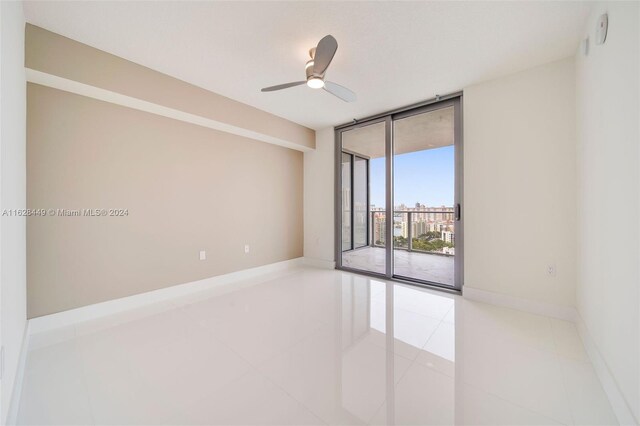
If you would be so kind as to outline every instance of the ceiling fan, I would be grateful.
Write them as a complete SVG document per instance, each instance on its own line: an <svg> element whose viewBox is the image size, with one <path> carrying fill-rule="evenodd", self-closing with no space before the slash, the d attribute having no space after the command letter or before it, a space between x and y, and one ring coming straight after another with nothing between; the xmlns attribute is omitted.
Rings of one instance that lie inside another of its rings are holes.
<svg viewBox="0 0 640 426"><path fill-rule="evenodd" d="M352 102L356 100L356 94L350 90L338 84L329 81L325 81L325 74L337 50L338 45L336 40L332 35L327 35L320 40L317 47L310 49L309 54L311 58L305 65L306 76L306 80L294 82L268 87L261 89L262 92L268 92L280 90L305 84L306 83L310 88L317 89L321 88L346 102Z"/></svg>

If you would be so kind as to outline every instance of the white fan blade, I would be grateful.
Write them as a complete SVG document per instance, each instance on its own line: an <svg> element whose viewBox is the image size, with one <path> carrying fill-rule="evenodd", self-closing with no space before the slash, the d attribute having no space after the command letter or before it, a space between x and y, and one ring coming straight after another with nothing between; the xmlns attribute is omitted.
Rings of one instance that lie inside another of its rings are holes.
<svg viewBox="0 0 640 426"><path fill-rule="evenodd" d="M325 81L324 89L330 93L346 102L354 102L357 98L356 94L350 90L338 84L329 81Z"/></svg>
<svg viewBox="0 0 640 426"><path fill-rule="evenodd" d="M305 84L307 82L305 81L296 81L298 82L293 82L274 86L268 87L261 89L262 92L268 92L280 90Z"/></svg>
<svg viewBox="0 0 640 426"><path fill-rule="evenodd" d="M314 56L313 74L317 76L321 76L325 73L333 58L337 50L338 46L336 39L332 35L327 35L320 40L316 48Z"/></svg>

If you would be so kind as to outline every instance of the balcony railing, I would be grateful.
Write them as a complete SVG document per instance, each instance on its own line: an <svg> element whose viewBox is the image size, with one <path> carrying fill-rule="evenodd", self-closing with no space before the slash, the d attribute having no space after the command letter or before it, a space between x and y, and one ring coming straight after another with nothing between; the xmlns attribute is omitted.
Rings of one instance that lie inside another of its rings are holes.
<svg viewBox="0 0 640 426"><path fill-rule="evenodd" d="M455 251L455 211L451 210L440 210L418 211L398 210L394 211L394 229L406 227L399 237L394 235L394 249L405 250L409 252L425 253L446 256L453 256ZM386 247L386 211L370 211L369 247ZM414 235L418 229L414 229L414 224L422 229L418 235ZM443 230L446 236L442 238ZM433 228L441 228L436 230Z"/></svg>

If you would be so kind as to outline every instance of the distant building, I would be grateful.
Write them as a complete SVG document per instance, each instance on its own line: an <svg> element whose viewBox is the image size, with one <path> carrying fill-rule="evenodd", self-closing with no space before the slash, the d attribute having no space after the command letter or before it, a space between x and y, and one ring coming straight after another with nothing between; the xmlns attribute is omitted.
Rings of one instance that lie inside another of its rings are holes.
<svg viewBox="0 0 640 426"><path fill-rule="evenodd" d="M385 220L376 215L373 224L373 241L372 241L374 245L379 242L384 243L385 241L386 230L385 229Z"/></svg>
<svg viewBox="0 0 640 426"><path fill-rule="evenodd" d="M408 226L407 222L403 221L401 222L400 223L400 235L405 238L408 238Z"/></svg>
<svg viewBox="0 0 640 426"><path fill-rule="evenodd" d="M412 234L414 237L418 237L425 234L430 231L429 230L429 223L425 221L421 221L417 222L413 222L412 225Z"/></svg>
<svg viewBox="0 0 640 426"><path fill-rule="evenodd" d="M455 244L455 235L453 232L449 231L442 231L441 234L441 239L446 242L448 243Z"/></svg>

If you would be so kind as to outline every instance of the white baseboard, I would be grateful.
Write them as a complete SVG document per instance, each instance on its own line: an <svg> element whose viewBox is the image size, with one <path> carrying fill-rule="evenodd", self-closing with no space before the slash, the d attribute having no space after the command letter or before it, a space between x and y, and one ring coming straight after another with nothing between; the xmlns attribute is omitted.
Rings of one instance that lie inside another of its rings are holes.
<svg viewBox="0 0 640 426"><path fill-rule="evenodd" d="M303 261L304 265L322 269L335 269L335 262L322 259L313 258L305 257Z"/></svg>
<svg viewBox="0 0 640 426"><path fill-rule="evenodd" d="M464 286L462 291L465 298L471 300L487 303L531 313L568 321L575 322L577 315L577 311L574 307L558 305L535 301L507 295L492 292L471 287Z"/></svg>
<svg viewBox="0 0 640 426"><path fill-rule="evenodd" d="M591 336L581 316L577 313L575 322L578 331L594 369L602 385L620 425L638 425L638 421L635 418L608 366L601 354L595 342Z"/></svg>
<svg viewBox="0 0 640 426"><path fill-rule="evenodd" d="M14 383L9 403L9 409L5 421L7 425L13 425L17 424L17 420L22 392L26 362L29 347L30 331L29 332L30 325L28 320L25 326L17 367Z"/></svg>
<svg viewBox="0 0 640 426"><path fill-rule="evenodd" d="M268 274L284 271L303 265L304 257L293 259L208 278L139 294L86 306L35 318L29 320L29 331L31 335L96 319L162 302L173 300L182 297L240 281L262 276Z"/></svg>

